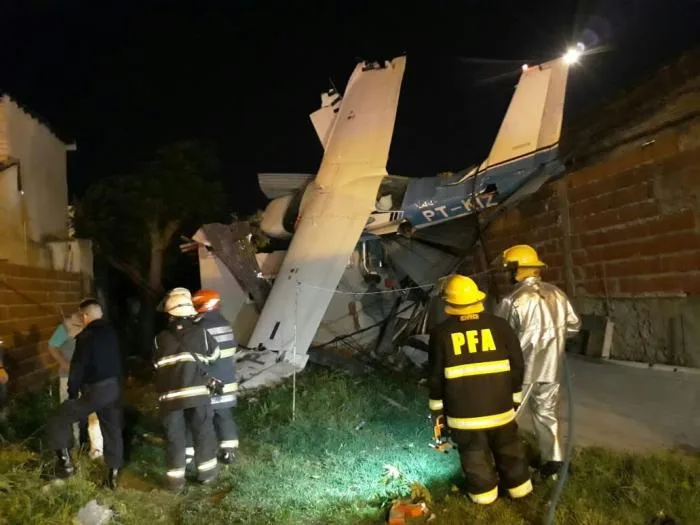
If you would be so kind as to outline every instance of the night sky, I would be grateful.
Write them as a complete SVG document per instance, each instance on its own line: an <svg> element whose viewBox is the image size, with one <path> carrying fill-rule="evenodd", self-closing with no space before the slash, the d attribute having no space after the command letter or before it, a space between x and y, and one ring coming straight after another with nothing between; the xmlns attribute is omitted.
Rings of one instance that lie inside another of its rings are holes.
<svg viewBox="0 0 700 525"><path fill-rule="evenodd" d="M105 176L126 172L160 145L181 138L214 139L226 169L223 175L233 212L246 213L265 204L254 175L259 171L316 172L323 152L307 115L319 107L320 93L330 87L330 79L342 90L358 58L389 58L406 52L408 60L388 169L390 173L425 177L446 170L458 170L481 160L487 152L508 103L523 60L533 63L560 55L568 45L580 41L601 51L590 57L570 76L566 121L583 114L700 40L700 2L688 0L517 1L509 0L463 0L458 2L264 1L149 1L3 0L0 37L0 87L48 122L64 141L77 141L79 152L69 154L69 183L71 195L80 195L91 182Z"/></svg>

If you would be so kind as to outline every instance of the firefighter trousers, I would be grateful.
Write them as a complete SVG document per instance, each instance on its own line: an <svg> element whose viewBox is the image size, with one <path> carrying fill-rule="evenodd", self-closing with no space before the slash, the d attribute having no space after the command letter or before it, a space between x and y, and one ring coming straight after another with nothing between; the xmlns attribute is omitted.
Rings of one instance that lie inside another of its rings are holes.
<svg viewBox="0 0 700 525"><path fill-rule="evenodd" d="M229 452L234 450L239 446L238 431L234 418L232 406L227 408L213 409L213 424L219 448L223 451ZM186 447L187 462L189 463L194 456L194 449L192 435L188 429Z"/></svg>
<svg viewBox="0 0 700 525"><path fill-rule="evenodd" d="M213 411L210 404L198 407L176 410L165 411L162 416L167 440L166 457L168 483L172 486L177 486L183 484L185 480L187 434L191 432L194 448L194 455L199 481L208 481L216 477L218 468L216 454L216 438L213 428Z"/></svg>
<svg viewBox="0 0 700 525"><path fill-rule="evenodd" d="M468 495L475 503L489 504L497 499L499 481L513 498L524 497L532 491L532 487L526 455L524 447L517 434L517 423L511 422L502 426L489 429L469 431L452 429L450 433L453 440L458 446L461 465L465 476Z"/></svg>
<svg viewBox="0 0 700 525"><path fill-rule="evenodd" d="M103 449L105 464L110 468L121 468L124 462L123 429L123 410L121 404L121 389L117 378L112 378L90 385L86 385L82 388L81 397L77 399L68 399L61 404L57 411L49 420L47 424L47 430L48 448L57 450L70 448L73 438L73 424L89 419L92 413L96 414L103 440Z"/></svg>
<svg viewBox="0 0 700 525"><path fill-rule="evenodd" d="M537 438L539 451L543 462L554 461L560 462L564 460L559 438L558 419L558 405L560 389L560 383L533 383L529 401L529 406L532 413L535 433ZM523 385L523 392L527 391L528 385Z"/></svg>

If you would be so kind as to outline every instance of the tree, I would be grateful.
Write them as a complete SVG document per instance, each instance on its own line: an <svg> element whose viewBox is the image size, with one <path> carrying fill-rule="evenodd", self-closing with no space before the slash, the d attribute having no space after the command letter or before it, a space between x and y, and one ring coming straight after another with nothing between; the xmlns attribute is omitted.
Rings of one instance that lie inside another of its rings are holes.
<svg viewBox="0 0 700 525"><path fill-rule="evenodd" d="M98 251L115 267L124 273L141 289L145 307L154 306L158 297L163 293L162 276L166 249L174 239L176 233L189 227L193 229L205 222L220 219L225 200L222 185L211 180L219 173L219 161L209 148L195 141L182 141L163 147L157 151L152 159L130 174L103 179L93 184L75 206L74 226L78 237L92 239Z"/></svg>

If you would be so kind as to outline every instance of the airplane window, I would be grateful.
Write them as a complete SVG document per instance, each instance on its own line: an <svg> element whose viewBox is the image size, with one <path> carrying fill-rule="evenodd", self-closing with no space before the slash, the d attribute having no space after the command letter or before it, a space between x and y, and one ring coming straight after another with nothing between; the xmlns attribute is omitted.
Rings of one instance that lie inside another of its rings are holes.
<svg viewBox="0 0 700 525"><path fill-rule="evenodd" d="M407 190L409 179L401 177L389 176L384 178L380 186L375 202L376 211L383 212L395 211L400 210L402 205L404 196Z"/></svg>

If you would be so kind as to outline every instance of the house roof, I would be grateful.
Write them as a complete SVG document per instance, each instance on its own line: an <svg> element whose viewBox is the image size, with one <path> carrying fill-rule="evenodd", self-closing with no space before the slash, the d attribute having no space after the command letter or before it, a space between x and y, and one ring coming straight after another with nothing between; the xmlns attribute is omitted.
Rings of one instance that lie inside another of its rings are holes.
<svg viewBox="0 0 700 525"><path fill-rule="evenodd" d="M67 145L74 141L68 140L58 134L51 126L46 119L43 118L27 106L22 103L17 99L13 97L6 91L0 90L0 104L10 102L17 106L21 111L42 125L52 133L58 140Z"/></svg>

